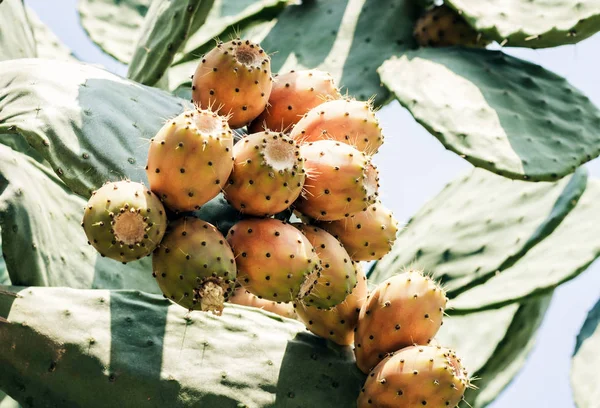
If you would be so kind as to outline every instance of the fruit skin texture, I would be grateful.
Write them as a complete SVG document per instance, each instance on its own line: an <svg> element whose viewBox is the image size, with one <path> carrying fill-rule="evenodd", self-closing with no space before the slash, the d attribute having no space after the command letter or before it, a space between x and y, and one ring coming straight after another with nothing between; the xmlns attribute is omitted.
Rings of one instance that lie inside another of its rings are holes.
<svg viewBox="0 0 600 408"><path fill-rule="evenodd" d="M82 225L90 244L102 255L125 263L139 259L152 253L164 236L167 225L166 212L158 197L142 184L129 181L118 182L109 182L93 193L85 208Z"/></svg>
<svg viewBox="0 0 600 408"><path fill-rule="evenodd" d="M215 314L220 315L223 309L223 302L227 300L234 288L236 276L236 265L233 253L225 238L213 225L194 217L183 217L171 223L159 248L155 250L152 260L153 274L165 297L190 310L211 311Z"/></svg>
<svg viewBox="0 0 600 408"><path fill-rule="evenodd" d="M273 81L271 74L270 58L258 44L247 40L243 41L239 38L225 43L219 42L216 47L204 55L193 76L192 87L192 101L203 109L214 109L219 114L229 116L229 126L234 129L242 127L249 123L259 115L266 107L271 93Z"/></svg>
<svg viewBox="0 0 600 408"><path fill-rule="evenodd" d="M414 37L419 45L426 47L439 47L458 46L485 47L491 42L484 38L476 31L455 11L447 6L438 6L426 11L417 21L413 33Z"/></svg>
<svg viewBox="0 0 600 408"><path fill-rule="evenodd" d="M259 219L253 218L240 221L231 228L226 237L234 252L238 269L238 282L247 290L260 298L281 302L288 302L304 296L310 292L311 286L320 273L320 261L313 247L305 236L291 225L276 219Z"/></svg>
<svg viewBox="0 0 600 408"><path fill-rule="evenodd" d="M151 140L146 170L151 190L157 194L166 206L175 211L191 211L196 210L216 196L225 185L233 167L233 134L224 118L206 110L196 110L182 113L166 123Z"/></svg>
<svg viewBox="0 0 600 408"><path fill-rule="evenodd" d="M394 276L384 281L375 288L362 306L355 334L355 354L358 367L366 374L384 358L386 354L414 344L425 345L436 335L442 324L442 320L447 301L445 293L435 282L418 271L411 270Z"/></svg>
<svg viewBox="0 0 600 408"><path fill-rule="evenodd" d="M348 144L369 155L375 154L383 143L384 139L380 125L369 102L365 102L347 99L342 99L325 102L310 110L294 127L290 135L299 143L303 143L320 140L333 140Z"/></svg>
<svg viewBox="0 0 600 408"><path fill-rule="evenodd" d="M288 208L300 195L306 178L306 172L304 168L304 160L300 154L299 148L293 140L281 133L271 132L259 132L245 137L233 146L234 160L233 170L224 191L225 196L229 203L242 213L259 216L269 216L280 212Z"/></svg>
<svg viewBox="0 0 600 408"><path fill-rule="evenodd" d="M370 373L362 389L357 402L358 408L391 408L404 407L408 408L417 407L456 407L461 401L466 389L470 386L468 375L454 351L438 346L411 346L398 351L387 357Z"/></svg>
<svg viewBox="0 0 600 408"><path fill-rule="evenodd" d="M370 206L365 210L358 213L351 217L336 221L319 223L318 226L329 232L339 240L344 246L354 261L362 261L379 260L391 250L397 236L398 228L398 223L393 216L392 212L384 206L379 201Z"/></svg>
<svg viewBox="0 0 600 408"><path fill-rule="evenodd" d="M368 293L367 280L366 276L359 264L355 264L357 276L357 284L350 294L341 303L330 309L326 310L305 306L300 300L294 303L296 313L301 321L306 325L307 329L318 336L328 339L340 345L351 345L354 340L354 329L358 320L361 307L365 300Z"/></svg>
<svg viewBox="0 0 600 408"><path fill-rule="evenodd" d="M371 165L369 157L347 144L329 140L323 140L301 145L300 152L305 159L305 166L307 173L307 179L304 186L304 192L295 204L295 208L302 213L319 221L330 221L339 220L353 215L365 209L374 202L378 193L378 173L375 167Z"/></svg>
<svg viewBox="0 0 600 408"><path fill-rule="evenodd" d="M252 294L242 287L238 287L229 299L229 303L258 308L280 315L280 316L292 319L297 319L297 316L294 307L291 303L280 303L273 301L263 299L259 299L256 295Z"/></svg>
<svg viewBox="0 0 600 408"><path fill-rule="evenodd" d="M323 229L311 225L307 225L300 223L291 224L302 232L314 248L321 262L321 273L310 293L303 298L302 302L310 307L315 307L321 309L329 309L341 303L352 291L357 284L357 276L354 263L340 242L334 237Z"/></svg>
<svg viewBox="0 0 600 408"><path fill-rule="evenodd" d="M317 69L293 71L275 76L267 108L249 125L249 133L262 131L266 129L278 132L289 132L296 123L310 110L328 100L340 99L341 95L335 84L333 77L328 73Z"/></svg>

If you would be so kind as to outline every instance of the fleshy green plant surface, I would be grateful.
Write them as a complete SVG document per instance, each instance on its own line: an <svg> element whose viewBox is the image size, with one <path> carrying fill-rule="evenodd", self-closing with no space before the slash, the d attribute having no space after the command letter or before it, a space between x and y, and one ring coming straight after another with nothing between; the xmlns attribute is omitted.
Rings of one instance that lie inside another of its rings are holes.
<svg viewBox="0 0 600 408"><path fill-rule="evenodd" d="M126 288L143 290L149 292L160 292L151 274L150 258L146 258L128 265L123 265L107 258L103 258L90 246L80 225L83 209L87 201L72 192L48 167L24 154L0 144L0 223L5 261L13 285L64 286L76 288Z"/></svg>
<svg viewBox="0 0 600 408"><path fill-rule="evenodd" d="M507 46L534 48L552 47L567 44L572 44L583 40L600 30L600 4L595 0L580 0L576 2L561 0L508 0L496 2L483 2L476 0L445 0L448 4L454 8L478 31L487 37Z"/></svg>
<svg viewBox="0 0 600 408"><path fill-rule="evenodd" d="M21 289L16 296L0 292L0 316L9 321L0 325L0 344L14 344L15 348L0 347L0 384L20 402L30 406L48 407L65 406L105 407L125 404L129 407L161 407L167 404L171 407L205 406L222 408L253 407L298 407L317 406L327 408L349 407L353 405L365 378L355 365L352 348L333 345L307 332L301 323L266 312L241 306L227 305L221 317L200 313L189 315L186 310L160 297L134 291L80 290L64 288L29 288ZM40 302L44 304L44 314L39 313Z"/></svg>
<svg viewBox="0 0 600 408"><path fill-rule="evenodd" d="M204 23L213 4L214 0L182 0L178 1L166 0L156 0L151 3L146 16L127 74L128 78L146 85L154 85L162 79L165 71L172 62L176 53L184 43L192 31L193 27L198 28Z"/></svg>
<svg viewBox="0 0 600 408"><path fill-rule="evenodd" d="M538 181L551 181L571 173L580 165L600 155L600 112L586 97L563 78L539 66L507 55L499 51L478 50L461 48L446 48L440 49L424 48L389 60L379 69L382 81L391 91L402 105L448 149L456 153L473 164L510 178Z"/></svg>
<svg viewBox="0 0 600 408"><path fill-rule="evenodd" d="M13 0L0 2L0 60L7 60L19 58L35 57L37 55L35 39L33 35L33 31L29 23L27 11L22 0Z"/></svg>
<svg viewBox="0 0 600 408"><path fill-rule="evenodd" d="M185 102L162 91L127 80L90 65L38 59L0 62L0 133L18 133L45 158L63 181L75 192L87 198L92 192L106 181L118 180L127 177L134 181L146 181L145 166L149 142L166 120L184 111L186 106Z"/></svg>
<svg viewBox="0 0 600 408"><path fill-rule="evenodd" d="M509 267L552 232L570 212L585 190L587 175L586 169L581 169L571 177L556 182L534 183L507 179L481 169L476 169L449 184L417 213L400 232L391 253L378 262L369 278L377 282L381 282L409 265L424 269L443 281L451 296L490 278L497 272Z"/></svg>
<svg viewBox="0 0 600 408"><path fill-rule="evenodd" d="M590 311L578 335L573 356L570 379L574 397L576 403L579 408L593 408L597 407L600 396L600 390L597 383L600 379L599 372L597 368L600 363L600 355L598 352L600 345L600 299Z"/></svg>
<svg viewBox="0 0 600 408"><path fill-rule="evenodd" d="M130 63L135 49L135 42L138 37L144 23L144 19L152 0L78 0L78 7L81 24L91 39L106 53L123 63Z"/></svg>
<svg viewBox="0 0 600 408"><path fill-rule="evenodd" d="M61 42L59 38L55 35L47 25L42 22L37 14L29 6L26 9L29 22L32 28L36 45L37 57L42 58L65 60L76 60L70 49Z"/></svg>
<svg viewBox="0 0 600 408"><path fill-rule="evenodd" d="M530 297L538 296L573 278L586 269L600 254L600 237L596 224L589 221L594 219L600 197L600 180L590 180L583 195L575 207L549 236L528 252L513 266L493 276L490 280L467 291L452 300L451 305L453 313L462 313L495 308Z"/></svg>

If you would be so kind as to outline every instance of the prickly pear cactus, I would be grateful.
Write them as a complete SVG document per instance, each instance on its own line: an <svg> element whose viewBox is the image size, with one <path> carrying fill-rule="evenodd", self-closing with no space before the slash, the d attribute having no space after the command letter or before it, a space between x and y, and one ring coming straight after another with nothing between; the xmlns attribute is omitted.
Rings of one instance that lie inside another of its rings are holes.
<svg viewBox="0 0 600 408"><path fill-rule="evenodd" d="M127 80L87 61L77 62L68 48L19 0L0 1L0 226L2 245L0 298L0 406L57 407L151 406L381 408L466 405L482 408L489 404L520 370L532 348L555 288L584 271L600 254L596 223L600 186L581 166L599 155L600 112L582 92L551 71L503 53L502 46L546 47L577 42L598 31L600 10L593 1L565 2L513 0L491 5L460 0L314 0L298 2L283 0L78 0L82 24L95 43L127 65ZM384 128L378 110L394 98L449 150L479 168L454 180L409 220L394 217L389 187L409 201L415 196L400 183L380 188L379 175L398 172L390 158L400 138L410 137L405 127ZM596 306L583 327L574 354L573 382L577 404L594 407L594 352L598 322ZM500 49L483 48L494 40Z"/></svg>

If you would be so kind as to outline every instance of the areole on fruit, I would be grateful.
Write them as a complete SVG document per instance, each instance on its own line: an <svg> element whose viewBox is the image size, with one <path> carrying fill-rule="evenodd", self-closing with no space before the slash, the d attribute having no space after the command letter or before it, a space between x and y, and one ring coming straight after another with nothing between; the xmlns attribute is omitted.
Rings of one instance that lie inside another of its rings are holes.
<svg viewBox="0 0 600 408"><path fill-rule="evenodd" d="M141 184L126 180L118 182L109 182L93 193L85 208L82 225L90 244L96 248L102 256L106 256L124 263L139 259L150 254L162 240L167 224L166 216L163 205L155 194Z"/></svg>
<svg viewBox="0 0 600 408"><path fill-rule="evenodd" d="M271 76L270 59L266 52L256 43L247 40L243 41L239 38L225 43L218 42L216 47L203 56L193 76L192 89L192 101L203 109L210 109L222 115L226 115L231 128L239 128L244 126L260 115L267 105L271 92L273 80Z"/></svg>
<svg viewBox="0 0 600 408"><path fill-rule="evenodd" d="M211 111L197 109L184 112L166 123L151 140L146 171L151 188L172 211L191 211L196 210L216 196L225 185L233 167L233 134L225 118Z"/></svg>
<svg viewBox="0 0 600 408"><path fill-rule="evenodd" d="M259 132L245 137L234 146L234 153L235 157L233 170L224 191L225 197L231 205L243 213L259 216L268 216L285 210L298 198L302 191L306 176L304 166L304 161L295 142L284 134L272 132Z"/></svg>

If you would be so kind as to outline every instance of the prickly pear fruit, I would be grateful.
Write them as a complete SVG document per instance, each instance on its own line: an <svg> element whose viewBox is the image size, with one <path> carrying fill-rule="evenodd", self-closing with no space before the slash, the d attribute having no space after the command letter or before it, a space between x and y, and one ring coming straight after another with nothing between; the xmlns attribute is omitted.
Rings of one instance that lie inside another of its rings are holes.
<svg viewBox="0 0 600 408"><path fill-rule="evenodd" d="M426 344L435 336L442 324L442 320L447 301L445 293L435 282L418 271L411 270L392 277L379 284L368 297L361 309L355 333L355 354L358 367L366 373L380 362L386 354L414 344Z"/></svg>
<svg viewBox="0 0 600 408"><path fill-rule="evenodd" d="M310 293L304 297L302 301L308 306L312 306L321 309L328 309L341 303L352 291L357 283L357 276L354 264L350 257L340 242L330 234L324 230L311 225L307 225L300 223L294 223L293 225L304 234L310 243L314 248L321 262L321 273Z"/></svg>
<svg viewBox="0 0 600 408"><path fill-rule="evenodd" d="M329 73L316 69L309 70L299 70L275 76L268 106L249 126L249 133L259 132L266 129L279 132L289 132L292 128L308 111L330 99L340 99L341 95L335 84L333 77Z"/></svg>
<svg viewBox="0 0 600 408"><path fill-rule="evenodd" d="M319 223L318 226L329 232L333 235L342 243L349 254L354 261L360 261L379 260L390 251L396 238L398 230L398 224L390 210L385 207L379 201L370 206L365 210L358 213L351 217L336 221Z"/></svg>
<svg viewBox="0 0 600 408"><path fill-rule="evenodd" d="M236 273L236 265L233 253L225 238L213 225L194 217L183 217L171 223L159 248L154 251L153 258L153 274L165 297L190 310L210 311L218 315L222 313L224 301L228 299L235 285Z"/></svg>
<svg viewBox="0 0 600 408"><path fill-rule="evenodd" d="M287 209L299 196L302 191L306 176L304 166L304 160L300 154L299 148L293 140L281 133L267 131L248 135L236 144L233 149L234 155L234 167L224 191L225 196L229 203L243 213L259 216L269 216Z"/></svg>
<svg viewBox="0 0 600 408"><path fill-rule="evenodd" d="M367 282L366 276L359 264L355 264L356 268L358 283L352 291L343 302L330 309L326 310L305 306L302 301L296 301L294 304L296 312L299 318L306 326L308 330L317 335L330 340L340 345L349 345L353 343L354 339L354 329L358 320L361 307L365 300L368 293Z"/></svg>
<svg viewBox="0 0 600 408"><path fill-rule="evenodd" d="M225 118L207 110L195 110L183 113L166 123L151 140L146 170L151 190L159 196L166 206L175 211L190 211L198 209L217 195L225 185L233 167L233 136Z"/></svg>
<svg viewBox="0 0 600 408"><path fill-rule="evenodd" d="M490 41L483 38L481 34L474 30L456 11L445 5L441 5L426 11L417 21L415 25L413 35L419 45L426 47L444 47L461 45L461 46L484 47L488 45Z"/></svg>
<svg viewBox="0 0 600 408"><path fill-rule="evenodd" d="M281 302L288 302L305 296L312 288L314 282L320 273L320 261L316 254L315 250L306 237L298 230L291 225L276 219L268 218L266 219L249 219L243 220L234 225L228 233L227 238L234 252L237 261L238 273L238 280L244 288L260 298Z"/></svg>
<svg viewBox="0 0 600 408"><path fill-rule="evenodd" d="M457 407L470 383L467 371L454 351L438 346L410 346L398 351L387 357L369 374L358 398L357 404L358 408L435 407Z"/></svg>
<svg viewBox="0 0 600 408"><path fill-rule="evenodd" d="M152 253L163 238L167 224L165 210L158 197L143 185L139 183L129 181L108 182L99 189L93 193L85 208L82 225L90 244L102 255L125 263L139 259Z"/></svg>
<svg viewBox="0 0 600 408"><path fill-rule="evenodd" d="M327 221L339 220L353 215L365 209L374 202L378 193L378 173L376 168L371 164L368 156L349 145L331 140L322 140L301 145L300 152L305 159L305 166L307 173L307 179L304 186L304 192L295 204L296 209L305 215L312 217L316 220Z"/></svg>
<svg viewBox="0 0 600 408"><path fill-rule="evenodd" d="M229 303L258 308L280 315L280 316L292 319L296 319L297 317L294 307L291 303L280 303L273 301L258 298L257 296L247 291L247 290L240 286L235 290L233 294L229 299Z"/></svg>
<svg viewBox="0 0 600 408"><path fill-rule="evenodd" d="M216 47L203 56L193 76L192 89L192 101L204 109L212 109L221 114L228 116L229 126L234 129L242 127L249 123L264 111L271 93L273 79L271 75L270 58L259 44L238 38L225 43L219 42Z"/></svg>
<svg viewBox="0 0 600 408"><path fill-rule="evenodd" d="M370 103L347 99L343 99L325 102L312 109L304 115L293 128L290 136L299 143L303 143L321 140L333 140L348 144L369 155L375 154L384 141L382 130Z"/></svg>

